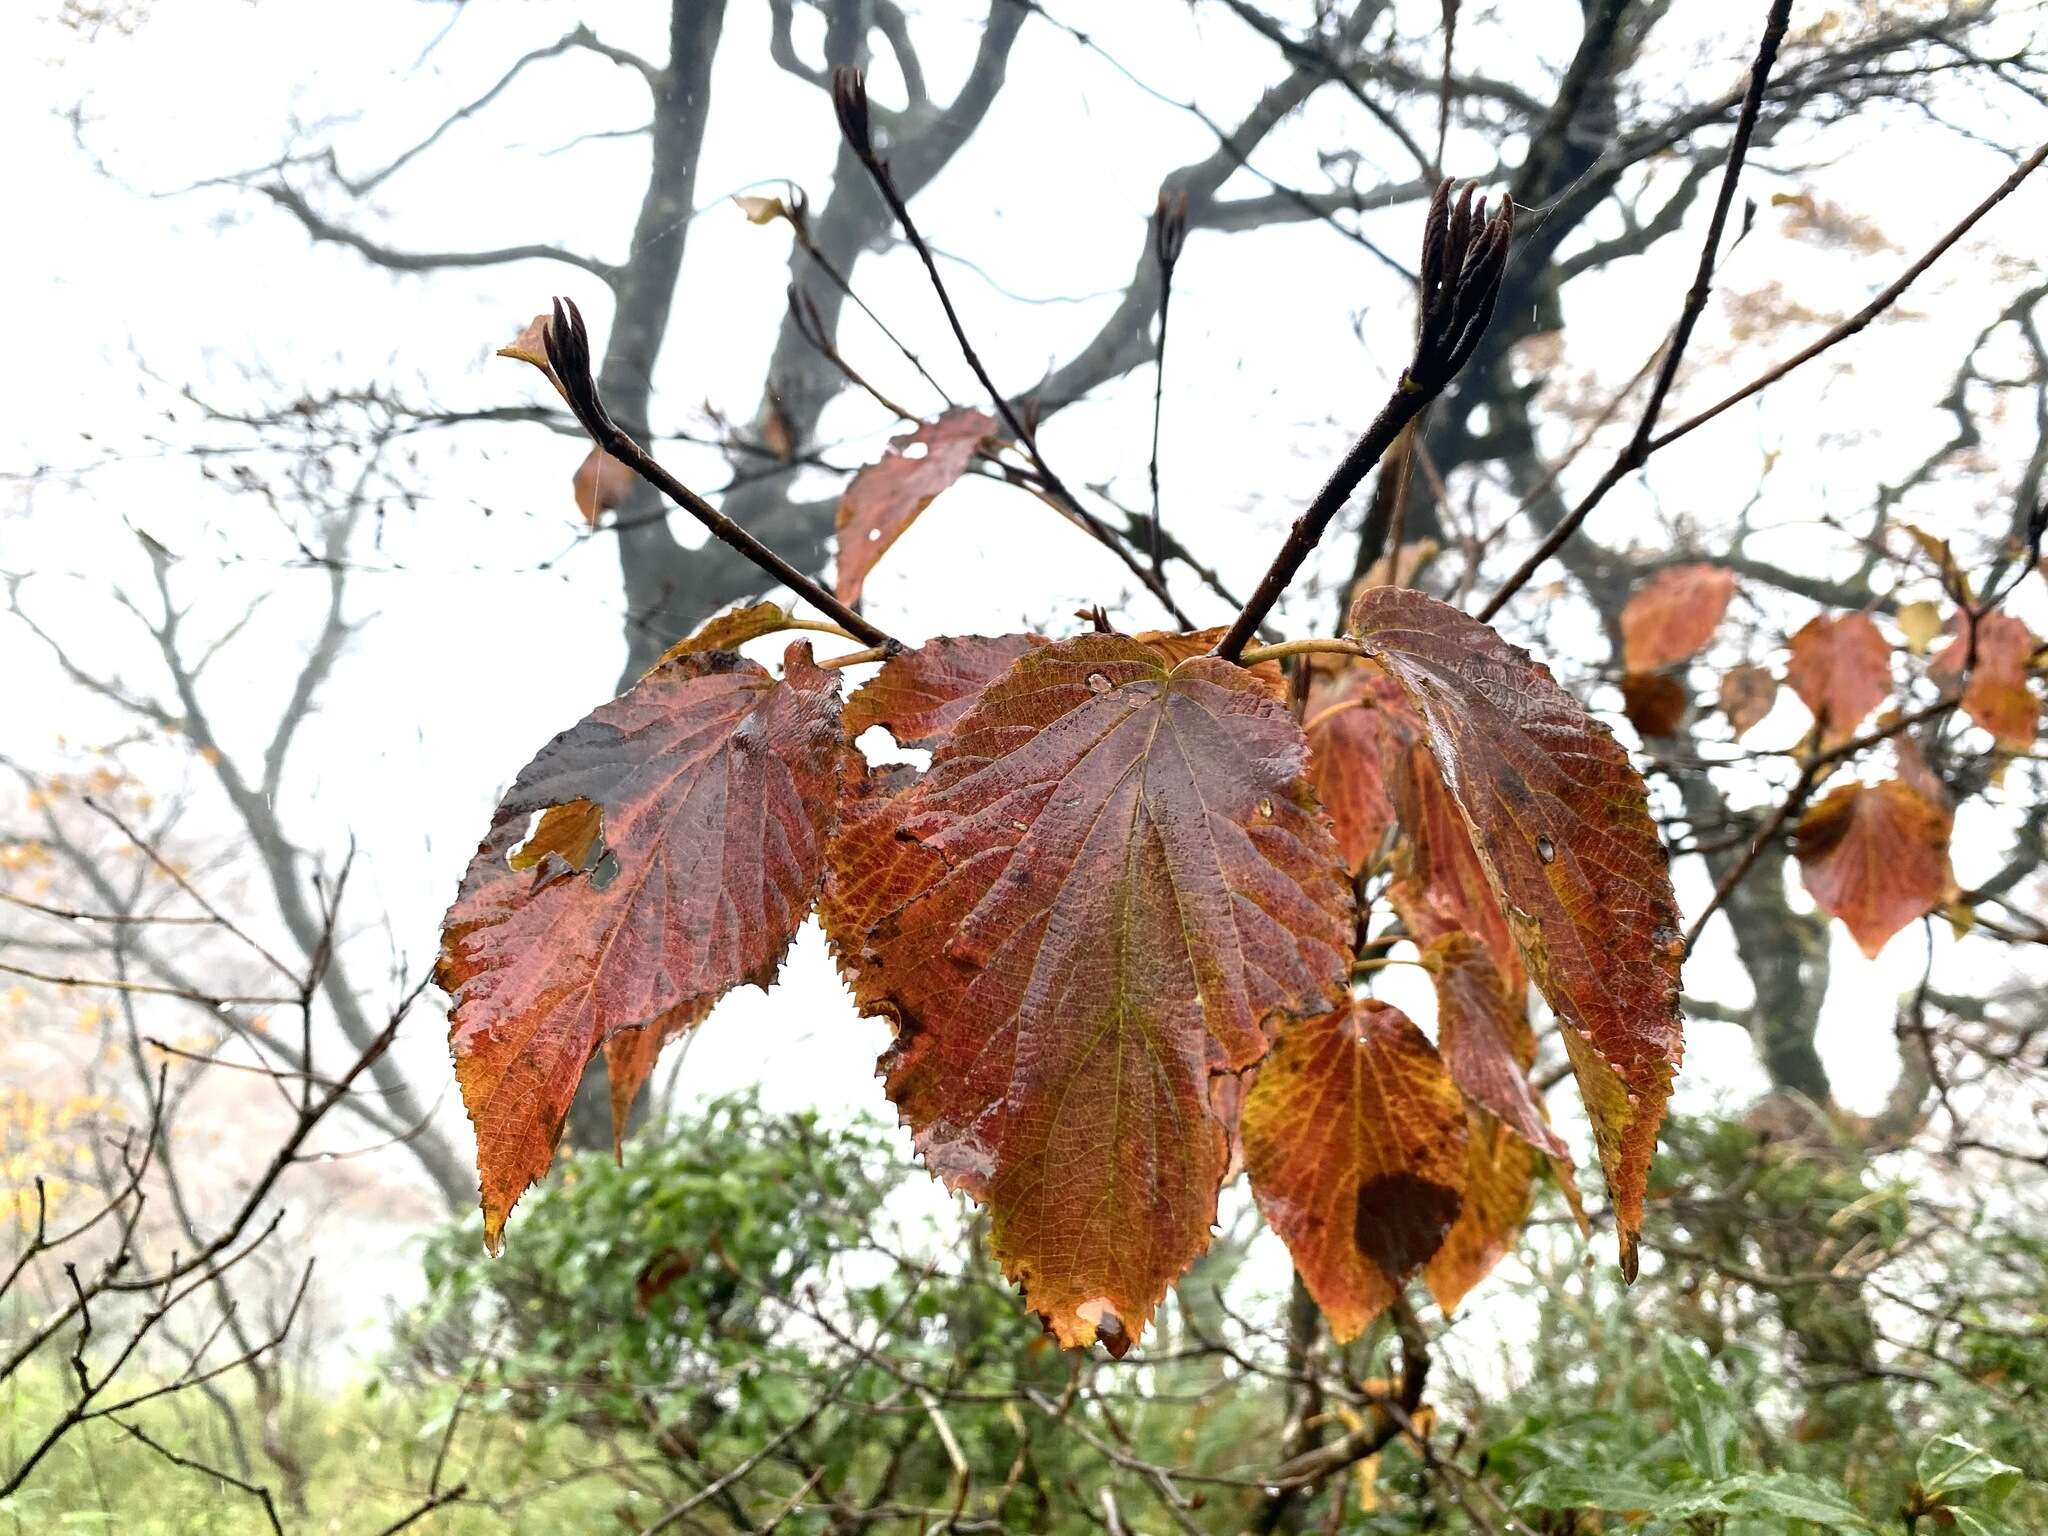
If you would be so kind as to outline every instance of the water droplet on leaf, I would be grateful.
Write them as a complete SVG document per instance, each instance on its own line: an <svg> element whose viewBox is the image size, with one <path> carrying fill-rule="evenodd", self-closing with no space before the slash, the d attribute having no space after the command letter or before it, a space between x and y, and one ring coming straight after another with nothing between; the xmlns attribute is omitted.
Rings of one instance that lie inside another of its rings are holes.
<svg viewBox="0 0 2048 1536"><path fill-rule="evenodd" d="M1555 859L1555 844L1546 836L1540 836L1536 839L1535 848L1539 860L1545 864L1549 864Z"/></svg>
<svg viewBox="0 0 2048 1536"><path fill-rule="evenodd" d="M1106 693L1110 690L1111 684L1107 676L1099 672L1091 672L1087 678L1087 683L1091 691L1098 694Z"/></svg>

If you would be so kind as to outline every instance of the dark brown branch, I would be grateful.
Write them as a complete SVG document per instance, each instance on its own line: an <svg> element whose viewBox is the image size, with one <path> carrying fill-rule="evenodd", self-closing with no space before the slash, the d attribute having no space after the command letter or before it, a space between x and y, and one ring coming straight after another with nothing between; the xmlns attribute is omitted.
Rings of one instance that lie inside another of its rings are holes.
<svg viewBox="0 0 2048 1536"><path fill-rule="evenodd" d="M295 189L280 180L257 189L295 216L314 242L336 243L354 250L372 263L395 271L418 272L494 266L529 260L556 261L583 269L609 284L615 281L619 269L608 263L555 245L538 243L475 251L433 252L409 252L388 247L324 217Z"/></svg>

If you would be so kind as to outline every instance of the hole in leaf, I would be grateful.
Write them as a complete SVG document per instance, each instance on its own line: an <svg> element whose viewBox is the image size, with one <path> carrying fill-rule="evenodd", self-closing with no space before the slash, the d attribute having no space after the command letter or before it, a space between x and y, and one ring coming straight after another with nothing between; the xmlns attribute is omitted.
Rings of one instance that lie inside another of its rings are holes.
<svg viewBox="0 0 2048 1536"><path fill-rule="evenodd" d="M589 869L602 849L603 811L598 804L580 798L536 813L530 820L525 840L507 856L511 868L522 871L537 868L548 855L555 855L571 869L579 872Z"/></svg>

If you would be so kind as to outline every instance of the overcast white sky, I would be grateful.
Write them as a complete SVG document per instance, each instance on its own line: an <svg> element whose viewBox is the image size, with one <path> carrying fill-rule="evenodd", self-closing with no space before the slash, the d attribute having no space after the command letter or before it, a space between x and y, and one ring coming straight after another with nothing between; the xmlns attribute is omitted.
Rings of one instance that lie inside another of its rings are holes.
<svg viewBox="0 0 2048 1536"><path fill-rule="evenodd" d="M588 274L538 263L423 279L369 269L245 191L180 188L276 159L297 126L360 171L409 144L518 57L584 20L612 41L660 54L659 6L473 2L416 68L449 12L408 0L161 0L136 34L86 41L48 21L56 0L17 0L0 11L0 202L14 213L0 259L9 306L0 398L0 570L34 573L23 599L87 661L153 683L142 637L112 599L146 577L130 527L169 546L196 633L214 633L275 592L214 680L213 707L236 740L258 741L289 687L323 587L262 507L206 484L171 443L218 439L168 387L185 382L225 406L384 380L412 399L460 406L537 399L538 375L488 356L555 292L576 296L601 334L609 306ZM620 667L617 577L610 537L580 535L566 481L583 450L535 425L422 442L415 503L391 505L352 583L361 628L289 775L287 819L311 847L361 843L357 949L368 977L394 939L417 970L431 960L438 920L501 788L538 745L607 695ZM1163 457L1166 512L1176 532L1243 584L1385 389L1411 321L1399 287L1358 247L1315 225L1192 241L1176 290ZM1031 23L986 128L919 207L933 242L978 264L948 276L1000 380L1024 384L1093 331L1129 274L1162 171L1208 152L1210 134L1044 24ZM1756 554L1842 571L1856 553L1821 517L1856 518L1874 490L1939 442L1955 335L1986 323L2043 228L2048 181L2017 194L1909 306L1858 344L1853 372L1821 367L1694 437L1608 503L1591 530L1616 545L1664 542L1671 524L1719 522L1749 498L1770 456ZM685 425L704 403L749 418L787 279L785 235L748 225L723 195L787 178L823 194L833 145L829 105L767 62L765 4L731 0L684 278L660 376L657 424ZM644 144L622 139L551 153L581 134L636 122L636 83L602 60L550 62L347 216L378 238L415 250L544 240L618 256L638 202ZM2009 161L1914 114L1885 111L1828 141L1839 157L1807 165L1797 143L1765 153L1744 190L1763 204L1756 231L1722 271L1721 297L1773 282L1820 314L1852 309L2004 175ZM970 482L939 501L868 581L869 608L902 636L1058 626L1080 602L1121 599L1121 568L1027 497ZM813 929L805 931L775 993L736 992L702 1029L687 1075L704 1092L762 1080L773 1103L886 1108L870 1075L884 1027L855 1018ZM1275 57L1218 8L1047 0L1160 91L1227 120L1278 74ZM1923 961L1916 929L1868 963L1838 930L1822 1050L1850 1107L1873 1109L1891 1083L1893 1001ZM1562 371L1618 382L1633 373L1674 315L1705 207L1686 232L1569 312ZM80 700L21 629L0 616L5 753L36 765L124 729ZM1141 501L1152 382L1148 369L1053 424L1045 448L1066 477ZM965 398L972 388L908 259L899 253L863 265L859 286ZM1532 76L1570 43L1567 0L1516 0L1512 36L1476 21L1463 31L1490 71ZM1259 151L1275 174L1312 182L1316 146L1383 144L1333 92ZM1679 1101L1748 1094L1760 1081L1738 1030L1695 1025ZM1874 219L1899 249L1865 254L1797 238L1771 192L1808 192ZM1739 79L1757 6L1693 6L1705 34L1686 68L1700 94ZM917 24L935 91L956 81L978 35L979 3L929 0ZM2016 96L1954 103L1959 116L2001 141L2043 137L2048 116ZM827 417L835 460L854 465L877 453L889 423L852 402ZM407 1066L433 1093L448 1077L437 1017L423 1012L404 1046ZM1964 883L1997 863L1995 820L1966 813L1955 856ZM856 325L848 348L890 390L923 402L914 377ZM1690 991L1741 1002L1718 935L1688 969ZM1761 625L1754 661L1808 611L1737 609L1729 630ZM1372 235L1405 255L1420 231L1414 207L1375 218ZM1789 703L1747 745L1787 745L1806 723ZM1716 304L1694 350L1711 359L1731 346L1725 304ZM1287 626L1328 625L1329 598L1297 592ZM1490 170L1495 147L1453 140L1453 171ZM1198 619L1228 617L1189 580L1180 588ZM158 750L150 771L202 780L194 765ZM715 483L717 463L678 450L678 470ZM1388 993L1427 1020L1427 993L1395 982ZM1161 616L1139 600L1122 610L1135 628ZM1752 343L1742 373L1781 348ZM1687 383L1704 400L1723 370ZM452 1092L442 1111L467 1145Z"/></svg>

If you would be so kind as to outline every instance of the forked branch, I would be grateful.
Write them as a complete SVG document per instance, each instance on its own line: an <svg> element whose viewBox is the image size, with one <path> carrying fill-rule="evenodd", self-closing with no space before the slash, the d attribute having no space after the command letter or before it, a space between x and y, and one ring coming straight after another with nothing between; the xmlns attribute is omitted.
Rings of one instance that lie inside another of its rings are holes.
<svg viewBox="0 0 2048 1536"><path fill-rule="evenodd" d="M1445 180L1432 199L1424 232L1419 291L1420 312L1415 353L1390 397L1300 517L1254 593L1213 653L1223 659L1237 661L1265 618L1321 540L1333 518L1403 430L1446 387L1472 355L1491 318L1505 268L1513 227L1513 200L1504 197L1490 218L1484 198L1475 203L1471 184L1453 200L1451 181Z"/></svg>

